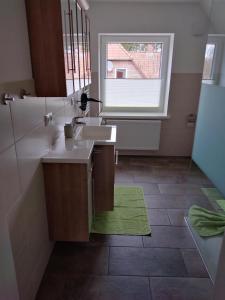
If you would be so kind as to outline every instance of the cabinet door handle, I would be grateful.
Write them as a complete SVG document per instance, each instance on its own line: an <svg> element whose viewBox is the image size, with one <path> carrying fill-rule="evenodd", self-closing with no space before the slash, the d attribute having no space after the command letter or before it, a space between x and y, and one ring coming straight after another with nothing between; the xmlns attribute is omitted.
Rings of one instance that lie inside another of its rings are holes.
<svg viewBox="0 0 225 300"><path fill-rule="evenodd" d="M71 49L70 53L71 61L71 69L70 69L73 73L74 69L73 53L74 52L73 49L73 31L72 16L72 10L70 10L69 13L69 17L70 33L70 41Z"/></svg>
<svg viewBox="0 0 225 300"><path fill-rule="evenodd" d="M79 89L81 89L81 72L80 67L81 69L80 64L80 51L79 46L80 48L79 38L78 17L78 4L77 0L76 1L76 21L77 37L77 46L78 62L78 68L79 84Z"/></svg>
<svg viewBox="0 0 225 300"><path fill-rule="evenodd" d="M118 165L118 159L119 151L117 151L119 150L115 151L115 165Z"/></svg>
<svg viewBox="0 0 225 300"><path fill-rule="evenodd" d="M65 34L65 40L66 50L66 54L67 70L68 74L70 70L69 69L69 63L68 52L68 48L67 33L67 24L66 24L67 22L66 18L67 18L66 16L67 14L65 10L64 11L64 18Z"/></svg>
<svg viewBox="0 0 225 300"><path fill-rule="evenodd" d="M83 66L83 79L84 87L86 86L86 82L85 69L85 52L84 37L84 12L82 8L81 9L81 22L82 38L82 50Z"/></svg>
<svg viewBox="0 0 225 300"><path fill-rule="evenodd" d="M73 48L72 46L73 50L73 54L72 52L73 60L73 70L76 74L76 70L75 55L75 51L74 36L74 27L73 16L73 12L71 9L71 18L72 34L72 42Z"/></svg>
<svg viewBox="0 0 225 300"><path fill-rule="evenodd" d="M91 51L90 47L91 43L90 28L90 21L88 17L87 16L88 26L88 38L89 52L89 67L88 65L89 69L89 77L91 80Z"/></svg>

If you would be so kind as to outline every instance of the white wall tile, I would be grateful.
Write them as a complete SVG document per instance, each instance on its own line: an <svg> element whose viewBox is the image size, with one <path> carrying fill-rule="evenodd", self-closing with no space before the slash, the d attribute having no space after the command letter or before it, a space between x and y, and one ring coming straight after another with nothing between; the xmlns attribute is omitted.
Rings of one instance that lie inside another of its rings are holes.
<svg viewBox="0 0 225 300"><path fill-rule="evenodd" d="M0 213L0 246L1 250L0 255L0 267L1 265L0 272L0 299L8 299L19 300L18 285L17 285L15 269L13 255L11 247L7 221L5 213L3 214Z"/></svg>
<svg viewBox="0 0 225 300"><path fill-rule="evenodd" d="M15 138L16 141L32 130L42 121L45 114L46 109L45 104L45 98L29 97L25 98L27 99L20 99L11 103L10 102L13 123Z"/></svg>
<svg viewBox="0 0 225 300"><path fill-rule="evenodd" d="M38 166L41 164L40 159L43 156L48 153L50 145L51 139L53 137L49 137L49 128L42 124L38 127L33 130L33 131L26 135L16 143L16 147L18 162L19 174L23 192L26 190L36 171Z"/></svg>
<svg viewBox="0 0 225 300"><path fill-rule="evenodd" d="M10 212L8 217L9 221L9 227L12 250L14 258L18 283L21 299L27 300L34 299L35 293L36 293L46 265L53 246L53 243L49 241L47 220L45 199L44 184L43 179L42 166L39 166L36 170L34 175L27 189L16 203ZM30 284L26 285L28 281Z"/></svg>
<svg viewBox="0 0 225 300"><path fill-rule="evenodd" d="M12 145L14 142L12 126L10 110L10 106L8 105L0 105L0 146L0 152Z"/></svg>
<svg viewBox="0 0 225 300"><path fill-rule="evenodd" d="M7 213L11 205L12 205L19 195L21 190L20 188L19 179L16 156L15 148L16 147L12 146L0 154L0 180L1 184L0 193L0 212L3 212Z"/></svg>
<svg viewBox="0 0 225 300"><path fill-rule="evenodd" d="M65 104L64 103L64 98L62 97L46 97L46 113L48 113L52 112L53 114L56 113L64 108Z"/></svg>

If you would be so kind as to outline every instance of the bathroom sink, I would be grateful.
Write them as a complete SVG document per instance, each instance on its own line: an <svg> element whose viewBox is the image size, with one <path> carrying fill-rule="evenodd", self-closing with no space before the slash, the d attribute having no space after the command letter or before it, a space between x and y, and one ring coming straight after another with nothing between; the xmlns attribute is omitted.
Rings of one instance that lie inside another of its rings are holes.
<svg viewBox="0 0 225 300"><path fill-rule="evenodd" d="M112 136L113 127L111 126L82 126L82 127L78 134L77 133L77 138L80 140L89 140L102 141L111 140Z"/></svg>

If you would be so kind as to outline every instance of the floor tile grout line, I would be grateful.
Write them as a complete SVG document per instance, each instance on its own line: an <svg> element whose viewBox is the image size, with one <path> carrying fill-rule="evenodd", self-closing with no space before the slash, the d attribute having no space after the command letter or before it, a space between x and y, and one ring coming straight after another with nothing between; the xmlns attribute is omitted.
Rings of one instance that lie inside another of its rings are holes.
<svg viewBox="0 0 225 300"><path fill-rule="evenodd" d="M125 277L148 278L180 278L184 279L184 278L188 279L192 278L193 279L207 279L211 281L212 280L208 277L197 276L179 275L160 275L142 274L104 274L99 274L95 273L91 274L79 273L75 273L72 275L70 275L70 279L73 279L73 276L87 277Z"/></svg>
<svg viewBox="0 0 225 300"><path fill-rule="evenodd" d="M109 246L109 248L108 253L109 251L108 256L108 266L107 275L110 275L110 250L111 246Z"/></svg>
<svg viewBox="0 0 225 300"><path fill-rule="evenodd" d="M150 298L150 300L153 300L153 296L151 286L151 277L148 277L148 281L149 285L148 283L149 288Z"/></svg>

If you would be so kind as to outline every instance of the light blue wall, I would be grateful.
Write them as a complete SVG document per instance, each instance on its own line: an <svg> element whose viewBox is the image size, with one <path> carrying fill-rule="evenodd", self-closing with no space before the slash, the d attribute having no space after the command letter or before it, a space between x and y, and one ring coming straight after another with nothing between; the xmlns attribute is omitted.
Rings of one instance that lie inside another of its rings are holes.
<svg viewBox="0 0 225 300"><path fill-rule="evenodd" d="M211 180L215 185L223 194L225 197L225 87L215 86L214 85L202 84L198 116L195 136L192 157L193 159L202 170Z"/></svg>

